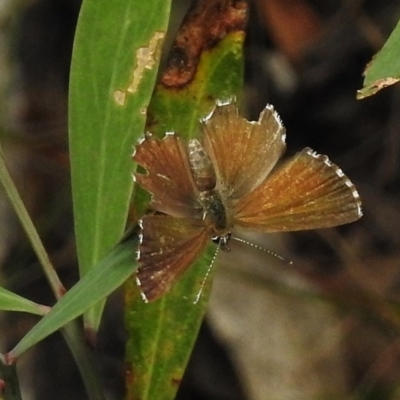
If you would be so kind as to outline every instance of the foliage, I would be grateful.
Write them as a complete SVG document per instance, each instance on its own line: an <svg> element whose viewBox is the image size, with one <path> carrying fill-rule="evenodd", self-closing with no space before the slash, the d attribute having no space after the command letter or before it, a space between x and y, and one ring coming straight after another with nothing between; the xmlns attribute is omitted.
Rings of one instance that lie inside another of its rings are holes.
<svg viewBox="0 0 400 400"><path fill-rule="evenodd" d="M357 98L360 99L373 95L382 89L397 83L400 79L400 22L395 28L383 47L373 58L367 66L364 72L365 77L364 81L363 88L358 91Z"/></svg>

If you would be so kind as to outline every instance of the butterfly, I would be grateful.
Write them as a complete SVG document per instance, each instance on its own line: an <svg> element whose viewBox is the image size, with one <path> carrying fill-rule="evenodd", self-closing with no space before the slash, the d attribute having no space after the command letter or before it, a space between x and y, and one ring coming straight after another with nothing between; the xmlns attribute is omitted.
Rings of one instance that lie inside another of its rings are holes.
<svg viewBox="0 0 400 400"><path fill-rule="evenodd" d="M176 133L168 133L161 139L148 135L137 145L132 159L145 169L144 173L136 172L135 179L138 184L152 195L150 206L155 213L145 215L140 222L137 280L145 301L154 301L168 292L174 283L201 254L210 239L218 243L222 249L228 250L231 233L235 227L261 232L295 231L331 227L355 221L362 216L360 197L354 185L344 173L324 155L320 155L308 148L302 150L278 168L274 168L285 151L285 129L273 106L267 105L260 115L258 121L248 121L241 116L234 101L218 102L210 115L200 121L202 137L185 143Z"/></svg>

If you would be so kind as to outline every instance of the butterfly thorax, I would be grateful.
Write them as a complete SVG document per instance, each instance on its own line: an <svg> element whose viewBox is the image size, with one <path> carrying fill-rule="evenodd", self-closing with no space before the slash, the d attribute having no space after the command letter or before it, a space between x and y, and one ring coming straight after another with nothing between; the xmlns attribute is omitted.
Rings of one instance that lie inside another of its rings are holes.
<svg viewBox="0 0 400 400"><path fill-rule="evenodd" d="M216 189L216 176L214 168L209 157L200 142L196 139L191 139L188 144L189 160L192 174L199 193L199 201L202 208L202 218L209 232L211 237L216 238L226 237L230 234L228 217L226 212L226 208L221 198Z"/></svg>
<svg viewBox="0 0 400 400"><path fill-rule="evenodd" d="M201 143L196 139L191 139L188 144L189 158L190 166L195 183L197 188L200 193L214 190L216 183L216 177L214 168L209 157L205 151Z"/></svg>

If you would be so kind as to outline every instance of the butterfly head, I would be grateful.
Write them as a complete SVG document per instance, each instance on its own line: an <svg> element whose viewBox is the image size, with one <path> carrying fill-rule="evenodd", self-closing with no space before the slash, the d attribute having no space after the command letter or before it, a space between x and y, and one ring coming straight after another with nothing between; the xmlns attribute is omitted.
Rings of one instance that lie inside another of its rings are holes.
<svg viewBox="0 0 400 400"><path fill-rule="evenodd" d="M221 249L229 252L231 249L229 245L229 242L232 236L232 235L230 232L226 234L221 236L216 236L212 238L213 243L217 244L219 247Z"/></svg>

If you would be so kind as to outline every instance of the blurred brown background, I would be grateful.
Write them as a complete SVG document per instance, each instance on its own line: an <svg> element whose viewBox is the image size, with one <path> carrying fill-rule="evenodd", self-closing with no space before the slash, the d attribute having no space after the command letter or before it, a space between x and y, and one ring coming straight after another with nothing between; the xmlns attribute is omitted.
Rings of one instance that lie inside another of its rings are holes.
<svg viewBox="0 0 400 400"><path fill-rule="evenodd" d="M287 128L288 156L308 145L337 163L357 186L363 201L364 217L356 223L341 228L280 235L252 236L246 238L293 260L295 265L288 267L272 257L243 245L233 245L233 252L220 256L207 325L203 327L178 399L236 400L367 399L387 400L400 399L399 322L383 299L397 300L400 283L399 229L399 152L400 108L398 87L386 89L372 98L357 102L356 92L362 85L362 72L374 53L378 51L398 21L400 1L254 0L252 4L246 48L246 68L245 107L250 118L255 119L267 102L275 105ZM68 74L73 36L80 0L3 0L0 5L0 131L9 166L48 250L64 281L71 285L77 278L70 196L67 141L67 102ZM21 360L19 367L26 399L86 399L78 375L61 339L56 334ZM42 303L51 304L53 300L34 255L6 199L0 196L0 252L2 285ZM123 398L123 333L121 296L117 293L109 303L96 353L110 399ZM36 319L8 314L2 317L0 340L4 347L13 344ZM174 1L174 15L178 20L188 1Z"/></svg>

